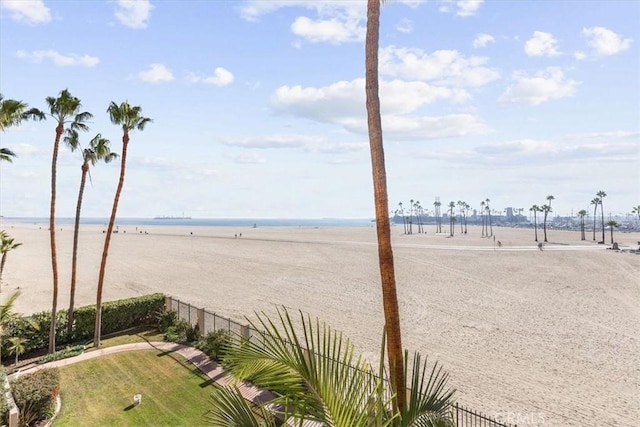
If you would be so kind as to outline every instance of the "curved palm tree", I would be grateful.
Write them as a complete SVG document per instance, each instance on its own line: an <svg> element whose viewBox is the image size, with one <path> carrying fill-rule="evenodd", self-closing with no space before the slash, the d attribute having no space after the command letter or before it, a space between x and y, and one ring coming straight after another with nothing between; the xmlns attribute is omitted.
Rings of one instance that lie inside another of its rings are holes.
<svg viewBox="0 0 640 427"><path fill-rule="evenodd" d="M20 296L20 291L14 291L3 304L0 304L0 366L1 364L1 356L2 342L2 338L4 334L4 328L10 320L17 315L13 312L13 307L17 298Z"/></svg>
<svg viewBox="0 0 640 427"><path fill-rule="evenodd" d="M49 342L49 353L55 352L56 343L56 322L58 291L58 277L57 256L55 236L55 216L57 161L60 140L66 128L75 131L88 131L88 126L84 123L94 116L88 112L80 112L82 104L79 98L75 97L66 89L61 91L57 98L53 97L47 97L46 101L49 111L48 115L56 121L55 138L52 158L51 179L50 225L49 223L53 279L53 292L51 318L51 324Z"/></svg>
<svg viewBox="0 0 640 427"><path fill-rule="evenodd" d="M67 333L70 337L73 328L77 267L77 259L79 228L80 216L83 196L86 180L90 165L95 166L99 161L110 162L118 157L117 153L112 153L109 146L110 142L107 138L103 138L101 134L97 134L90 142L88 147L83 150L83 162L81 168L82 172L76 209L74 231L72 259L72 266L70 292L70 301L68 313ZM71 129L64 141L69 145L79 147L78 133Z"/></svg>
<svg viewBox="0 0 640 427"><path fill-rule="evenodd" d="M215 426L224 427L275 425L272 413L277 414L286 425L302 425L303 420L314 421L329 427L336 426L417 426L454 425L449 411L454 391L447 387L448 374L436 363L431 370L416 352L411 373L401 377L402 384L411 391L403 406L389 411L389 396L393 396L389 383L374 371L369 363L356 355L353 343L325 324L300 314L300 322L294 322L286 309L278 310L278 318L271 318L264 313L256 315L258 321L249 323L257 332L257 339L247 340L239 336L233 337L225 353L225 365L236 379L250 381L258 387L272 391L276 399L264 403L271 408L271 413L263 406L261 412L268 422L261 425L246 401L234 387L216 387L211 400L211 409L206 416ZM405 372L410 372L405 362ZM409 358L405 352L405 361Z"/></svg>
<svg viewBox="0 0 640 427"><path fill-rule="evenodd" d="M538 242L537 227L537 212L541 211L541 208L537 205L533 204L529 209L529 211L533 212L534 221L534 225L535 241Z"/></svg>
<svg viewBox="0 0 640 427"><path fill-rule="evenodd" d="M591 200L590 204L594 205L594 209L593 228L593 241L596 241L595 232L596 234L596 228L597 212L597 208L601 201L599 197L595 197L595 198Z"/></svg>
<svg viewBox="0 0 640 427"><path fill-rule="evenodd" d="M367 0L367 19L365 45L365 81L367 118L370 147L378 245L378 254L381 279L382 295L387 341L387 352L390 375L391 386L397 396L394 400L394 407L404 407L405 388L402 382L404 376L403 349L401 341L401 333L393 254L391 242L390 226L388 216L388 197L379 94L378 60L379 42L380 8L380 0Z"/></svg>
<svg viewBox="0 0 640 427"><path fill-rule="evenodd" d="M110 241L114 226L119 200L124 183L126 164L127 152L129 140L129 133L134 130L143 131L147 125L153 121L149 118L142 116L142 110L140 106L132 106L127 102L123 102L119 105L112 101L107 110L113 124L121 126L123 132L122 141L122 149L120 174L107 231L101 261L97 290L94 338L94 346L99 348L101 336L101 313L103 286L107 259ZM386 218L388 224L388 215L384 214Z"/></svg>
<svg viewBox="0 0 640 427"><path fill-rule="evenodd" d="M605 238L605 228L604 215L603 204L603 200L607 195L605 191L599 190L596 194L599 198L600 202L601 214L602 237L602 241L604 244Z"/></svg>
<svg viewBox="0 0 640 427"><path fill-rule="evenodd" d="M547 242L547 222L548 214L553 211L552 210L550 205L544 204L540 209L544 214L544 221L543 225L544 233L544 242Z"/></svg>
<svg viewBox="0 0 640 427"><path fill-rule="evenodd" d="M8 252L22 245L22 243L16 242L14 238L8 237L10 236L3 231L0 234L0 251L1 255L0 266L0 292L1 294L2 275L5 265Z"/></svg>
<svg viewBox="0 0 640 427"><path fill-rule="evenodd" d="M619 226L619 224L614 220L609 220L606 225L610 228L611 238L611 244L615 243L614 242L613 234L614 228L620 227Z"/></svg>
<svg viewBox="0 0 640 427"><path fill-rule="evenodd" d="M581 240L586 240L585 231L585 216L587 215L587 211L583 209L579 211L577 215L580 217L581 233Z"/></svg>
<svg viewBox="0 0 640 427"><path fill-rule="evenodd" d="M44 120L44 114L40 111L34 108L28 110L28 105L22 101L11 99L5 99L0 93L0 131L4 132L6 128L19 125L23 120L32 119ZM7 148L0 148L0 161L12 162L12 158L17 156L14 152Z"/></svg>

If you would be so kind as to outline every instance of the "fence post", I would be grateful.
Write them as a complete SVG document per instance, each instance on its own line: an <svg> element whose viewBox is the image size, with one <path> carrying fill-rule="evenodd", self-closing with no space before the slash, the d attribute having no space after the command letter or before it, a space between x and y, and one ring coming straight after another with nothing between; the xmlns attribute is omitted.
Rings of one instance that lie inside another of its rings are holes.
<svg viewBox="0 0 640 427"><path fill-rule="evenodd" d="M248 325L241 325L240 330L241 337L244 339L249 340L250 336L250 332L249 327Z"/></svg>
<svg viewBox="0 0 640 427"><path fill-rule="evenodd" d="M204 308L198 308L197 311L197 324L200 331L200 332L203 336L206 335L205 322L205 312Z"/></svg>
<svg viewBox="0 0 640 427"><path fill-rule="evenodd" d="M171 307L171 297L169 296L165 296L165 305L164 310L165 312L170 311Z"/></svg>

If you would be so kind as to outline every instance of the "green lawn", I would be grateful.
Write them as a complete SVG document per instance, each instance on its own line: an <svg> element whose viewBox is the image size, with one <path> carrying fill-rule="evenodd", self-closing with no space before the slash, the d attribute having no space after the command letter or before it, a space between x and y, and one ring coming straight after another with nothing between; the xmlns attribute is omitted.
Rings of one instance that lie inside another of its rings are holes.
<svg viewBox="0 0 640 427"><path fill-rule="evenodd" d="M167 353L156 350L140 350L106 356L60 368L62 409L54 423L54 427L69 426L192 426L208 425L202 415L208 410L208 401L212 387L209 379L187 360L174 353ZM133 395L138 393L142 394L142 404L136 407L132 407Z"/></svg>

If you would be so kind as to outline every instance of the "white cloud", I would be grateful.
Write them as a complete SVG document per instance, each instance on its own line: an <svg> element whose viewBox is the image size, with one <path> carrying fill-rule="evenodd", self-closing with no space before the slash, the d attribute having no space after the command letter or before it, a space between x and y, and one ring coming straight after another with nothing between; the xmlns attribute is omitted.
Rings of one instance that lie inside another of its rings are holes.
<svg viewBox="0 0 640 427"><path fill-rule="evenodd" d="M323 122L339 123L345 125L354 120L363 118L365 112L363 107L365 103L364 79L357 79L350 81L341 81L328 86L318 88L295 86L283 86L277 89L271 100L273 108L278 112L291 114ZM425 105L440 100L447 100L458 102L469 99L468 93L461 89L432 86L423 82L408 82L399 80L387 81L382 80L380 84L381 109L383 114L404 114L412 112Z"/></svg>
<svg viewBox="0 0 640 427"><path fill-rule="evenodd" d="M12 12L11 17L14 21L30 24L46 23L51 21L50 9L44 5L43 0L2 0L0 3L0 8L8 10Z"/></svg>
<svg viewBox="0 0 640 427"><path fill-rule="evenodd" d="M457 88L449 88L433 86L423 82L380 81L380 95L385 135L397 139L424 139L457 136L487 132L488 128L474 116L467 114L461 114L442 117L407 117L406 114L413 113L423 106L438 100L447 100L456 101L461 98L465 99L469 96L465 91ZM279 88L272 97L271 103L275 111L321 122L339 124L352 133L367 134L367 124L364 106L365 102L364 79L357 79L352 81L344 81L320 88L293 86L284 86Z"/></svg>
<svg viewBox="0 0 640 427"><path fill-rule="evenodd" d="M609 29L602 27L591 27L582 29L582 34L587 40L587 44L599 55L607 56L616 54L628 49L632 43L632 39L628 38L625 38Z"/></svg>
<svg viewBox="0 0 640 427"><path fill-rule="evenodd" d="M584 60L587 58L587 54L581 51L578 51L574 52L574 58L577 60Z"/></svg>
<svg viewBox="0 0 640 427"><path fill-rule="evenodd" d="M519 166L524 164L535 165L565 164L570 161L584 162L586 160L637 161L640 153L640 146L639 142L581 143L568 145L559 141L565 138L561 137L557 140L547 140L525 139L508 141L477 146L467 150L461 149L441 150L436 152L432 151L426 151L419 156L421 157L465 164L471 163L498 166L510 165Z"/></svg>
<svg viewBox="0 0 640 427"><path fill-rule="evenodd" d="M556 56L561 54L557 47L557 41L551 33L539 31L535 31L532 38L525 43L524 49L527 55L532 56L545 56L549 57Z"/></svg>
<svg viewBox="0 0 640 427"><path fill-rule="evenodd" d="M148 19L153 8L149 0L117 0L117 7L115 13L116 18L124 25L131 28L136 29L146 28Z"/></svg>
<svg viewBox="0 0 640 427"><path fill-rule="evenodd" d="M262 164L267 163L265 159L257 153L253 152L240 152L229 156L235 163L242 164Z"/></svg>
<svg viewBox="0 0 640 427"><path fill-rule="evenodd" d="M471 16L475 15L479 8L485 0L459 0L456 2L457 8L457 16Z"/></svg>
<svg viewBox="0 0 640 427"><path fill-rule="evenodd" d="M312 20L306 17L298 17L291 26L292 32L298 36L313 42L329 42L333 43L354 42L364 40L366 29L363 25L360 25L361 20L340 20L336 18Z"/></svg>
<svg viewBox="0 0 640 427"><path fill-rule="evenodd" d="M533 105L538 105L551 100L558 99L574 95L578 84L575 80L566 79L562 70L557 67L549 67L544 70L537 72L534 76L530 76L522 72L514 72L513 77L516 83L508 88L500 97L498 101L502 103L517 103Z"/></svg>
<svg viewBox="0 0 640 427"><path fill-rule="evenodd" d="M231 72L226 69L222 67L217 67L214 71L213 76L201 76L191 73L188 77L189 81L193 83L199 83L212 84L218 86L226 86L230 84L234 81L234 76Z"/></svg>
<svg viewBox="0 0 640 427"><path fill-rule="evenodd" d="M434 117L426 116L411 117L395 115L384 116L382 119L385 138L400 140L413 140L438 139L490 133L490 128L475 116L470 114L452 114L454 115L438 116ZM363 134L367 133L366 121L350 125L346 129Z"/></svg>
<svg viewBox="0 0 640 427"><path fill-rule="evenodd" d="M490 43L495 43L495 38L492 36L488 34L483 33L479 33L476 37L473 42L473 47L476 48L485 47Z"/></svg>
<svg viewBox="0 0 640 427"><path fill-rule="evenodd" d="M400 32L405 34L410 33L413 31L413 21L410 20L406 18L403 18L396 26L396 30Z"/></svg>
<svg viewBox="0 0 640 427"><path fill-rule="evenodd" d="M439 50L429 54L420 49L414 48L398 48L393 45L380 50L379 60L381 73L390 76L428 81L432 80L437 84L478 87L500 78L500 74L494 69L483 66L488 62L488 58L475 56L466 57L454 50Z"/></svg>
<svg viewBox="0 0 640 427"><path fill-rule="evenodd" d="M16 57L23 59L28 59L36 63L40 63L45 60L51 60L56 66L72 66L95 67L99 62L99 58L93 56L87 55L68 54L64 55L56 51L48 50L34 51L30 53L22 50L16 52Z"/></svg>
<svg viewBox="0 0 640 427"><path fill-rule="evenodd" d="M221 138L221 143L225 145L245 148L262 149L298 148L304 147L308 145L320 142L324 140L324 138L303 135L281 134L276 134L276 135L253 137L238 137L234 138L226 137Z"/></svg>
<svg viewBox="0 0 640 427"><path fill-rule="evenodd" d="M155 63L157 64L151 64L148 70L140 72L138 75L141 80L150 83L154 83L169 82L174 80L173 72L164 65Z"/></svg>

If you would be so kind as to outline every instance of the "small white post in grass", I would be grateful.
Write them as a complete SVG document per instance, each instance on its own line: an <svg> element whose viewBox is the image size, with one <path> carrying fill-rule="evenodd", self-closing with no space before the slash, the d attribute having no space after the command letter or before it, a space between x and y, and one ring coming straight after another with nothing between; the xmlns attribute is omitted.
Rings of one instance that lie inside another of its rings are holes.
<svg viewBox="0 0 640 427"><path fill-rule="evenodd" d="M142 395L140 394L135 394L133 397L133 402L135 406L137 406L141 404L142 399Z"/></svg>

